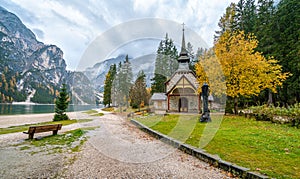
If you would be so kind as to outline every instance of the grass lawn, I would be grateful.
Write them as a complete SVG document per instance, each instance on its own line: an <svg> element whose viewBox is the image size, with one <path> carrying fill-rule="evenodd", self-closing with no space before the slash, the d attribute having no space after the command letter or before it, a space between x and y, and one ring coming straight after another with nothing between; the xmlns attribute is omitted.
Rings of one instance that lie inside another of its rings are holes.
<svg viewBox="0 0 300 179"><path fill-rule="evenodd" d="M89 110L87 111L82 112L88 114L94 114L99 112L96 110Z"/></svg>
<svg viewBox="0 0 300 179"><path fill-rule="evenodd" d="M181 141L196 147L204 148L208 152L212 154L218 154L222 159L236 164L245 167L249 168L253 171L258 171L266 174L271 177L282 178L300 178L300 129L295 128L284 125L280 125L268 122L258 121L238 116L224 116L224 117L212 114L212 123L198 123L199 116L184 115L151 116L144 118L137 118L137 120L150 127L155 130Z"/></svg>
<svg viewBox="0 0 300 179"><path fill-rule="evenodd" d="M80 140L81 136L83 136L86 131L85 131L81 129L76 129L67 132L61 135L49 136L43 137L42 139L36 140L37 139L31 140L25 140L27 141L23 144L30 144L36 147L53 146L55 146L55 148L50 148L56 152L63 152L63 150L69 149L73 152L77 152L79 151L79 147L87 140L85 138ZM73 142L78 141L79 139L80 141L78 145L76 145L72 146ZM25 146L28 147L28 145Z"/></svg>
<svg viewBox="0 0 300 179"><path fill-rule="evenodd" d="M0 128L0 135L3 134L13 133L18 132L28 131L29 126L48 125L46 124L62 124L64 126L69 125L75 123L82 123L92 121L92 119L82 119L78 120L74 119L72 120L55 121L44 122L42 123L33 124L29 124L17 126L13 126L6 128Z"/></svg>
<svg viewBox="0 0 300 179"><path fill-rule="evenodd" d="M65 132L66 133L56 135L46 136L42 138L38 139L29 140L29 139L26 140L22 143L15 145L20 147L20 150L30 150L30 153L33 155L37 153L43 152L47 152L49 154L56 153L69 152L76 152L80 151L81 146L87 141L87 137L83 135L88 131L95 129L99 127L88 127L86 128L81 128Z"/></svg>

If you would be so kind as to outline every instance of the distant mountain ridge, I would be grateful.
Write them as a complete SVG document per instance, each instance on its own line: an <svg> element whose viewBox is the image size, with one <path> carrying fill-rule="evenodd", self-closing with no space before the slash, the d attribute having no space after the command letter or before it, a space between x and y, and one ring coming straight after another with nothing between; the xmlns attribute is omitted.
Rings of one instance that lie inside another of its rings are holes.
<svg viewBox="0 0 300 179"><path fill-rule="evenodd" d="M53 103L56 95L59 90L62 83L66 83L70 90L75 94L76 98L73 100L82 103L89 103L94 102L93 90L89 81L83 73L79 72L71 72L66 70L66 64L63 58L63 51L55 45L47 45L41 42L37 41L36 37L32 31L26 27L16 15L8 11L0 6L0 77L0 102L25 101L26 97L35 91L32 102L41 103Z"/></svg>
<svg viewBox="0 0 300 179"><path fill-rule="evenodd" d="M84 70L83 72L89 79L93 84L95 89L101 92L103 92L104 83L106 75L111 65L114 64L118 65L121 61L123 63L125 60L126 54L122 54L118 56L117 57L108 59L101 62L96 63L93 67L89 67ZM135 79L139 71L143 70L146 76L146 82L149 87L150 85L150 79L153 77L154 71L156 54L149 54L147 55L142 56L135 58L129 58L129 60L132 66L133 73L134 79Z"/></svg>

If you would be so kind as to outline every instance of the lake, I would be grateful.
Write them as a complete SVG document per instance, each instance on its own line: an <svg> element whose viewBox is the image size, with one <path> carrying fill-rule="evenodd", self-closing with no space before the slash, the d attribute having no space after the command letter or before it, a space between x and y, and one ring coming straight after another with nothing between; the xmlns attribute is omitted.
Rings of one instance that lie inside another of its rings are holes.
<svg viewBox="0 0 300 179"><path fill-rule="evenodd" d="M27 114L46 113L53 113L54 111L54 105L49 104L0 104L0 115L8 115L23 114ZM68 112L77 111L83 111L92 109L96 108L100 108L103 106L89 105L69 105L68 109L67 110Z"/></svg>

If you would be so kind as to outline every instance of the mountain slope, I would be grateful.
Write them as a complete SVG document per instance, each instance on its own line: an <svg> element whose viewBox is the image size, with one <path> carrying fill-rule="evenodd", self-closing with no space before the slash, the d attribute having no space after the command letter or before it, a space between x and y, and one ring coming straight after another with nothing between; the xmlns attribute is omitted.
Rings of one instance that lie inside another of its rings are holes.
<svg viewBox="0 0 300 179"><path fill-rule="evenodd" d="M116 64L117 65L117 67L120 62L124 63L126 55L122 54L115 58L111 58L106 60L102 62L97 63L92 67L87 68L83 73L85 74L94 85L94 88L98 90L99 91L103 91L104 83L106 74L107 74L109 69L112 64ZM132 66L134 79L135 79L139 71L143 70L146 75L146 82L149 87L150 85L150 79L153 77L154 71L156 54L150 54L149 55L145 55L137 58L129 58L129 60Z"/></svg>
<svg viewBox="0 0 300 179"><path fill-rule="evenodd" d="M0 102L25 101L26 97L36 90L31 100L37 103L53 103L62 83L66 83L69 89L74 89L74 80L69 79L73 77L79 77L78 79L86 78L83 73L73 74L76 72L68 72L66 69L66 64L63 58L63 51L55 45L45 45L44 43L37 41L36 37L32 31L25 26L17 16L0 7L0 76L1 74L0 83ZM89 94L88 97L79 97L82 99L86 99L86 101L80 100L83 103L89 103L94 102L93 95ZM88 79L83 88L87 87L89 93L93 93L93 90L90 88ZM80 96L77 93L75 96Z"/></svg>

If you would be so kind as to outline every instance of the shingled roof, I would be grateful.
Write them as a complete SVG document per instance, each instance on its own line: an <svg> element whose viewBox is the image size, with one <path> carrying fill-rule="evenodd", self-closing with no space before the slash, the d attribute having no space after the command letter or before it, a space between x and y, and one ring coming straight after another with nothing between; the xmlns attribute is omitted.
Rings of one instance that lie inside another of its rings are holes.
<svg viewBox="0 0 300 179"><path fill-rule="evenodd" d="M167 99L167 95L166 97L165 93L154 93L151 98L150 100L153 101L165 101Z"/></svg>

